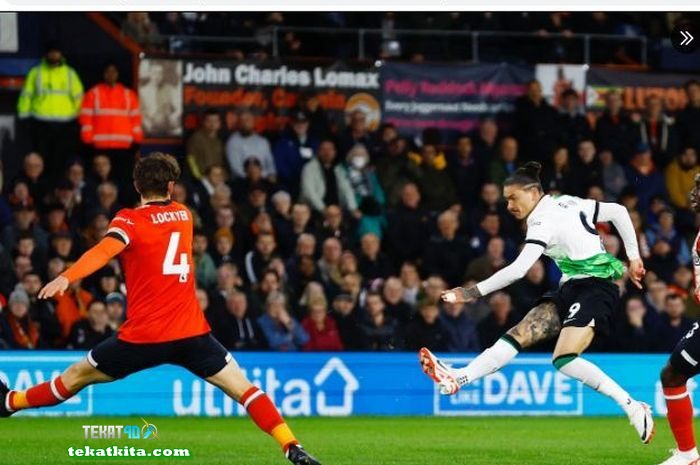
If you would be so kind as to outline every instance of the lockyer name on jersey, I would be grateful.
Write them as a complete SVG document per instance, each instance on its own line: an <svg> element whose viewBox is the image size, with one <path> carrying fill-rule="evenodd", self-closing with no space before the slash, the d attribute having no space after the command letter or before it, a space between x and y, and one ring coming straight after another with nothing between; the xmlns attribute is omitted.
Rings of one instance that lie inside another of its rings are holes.
<svg viewBox="0 0 700 465"><path fill-rule="evenodd" d="M150 214L151 220L153 224L160 224L177 221L188 221L189 217L187 211L183 210L179 210L177 211L171 211L159 212L154 214Z"/></svg>

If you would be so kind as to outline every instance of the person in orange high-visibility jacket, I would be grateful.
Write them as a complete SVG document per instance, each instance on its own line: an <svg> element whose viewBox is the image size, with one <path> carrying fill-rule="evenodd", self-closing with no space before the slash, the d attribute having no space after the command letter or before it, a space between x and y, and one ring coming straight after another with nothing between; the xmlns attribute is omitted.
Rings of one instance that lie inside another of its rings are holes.
<svg viewBox="0 0 700 465"><path fill-rule="evenodd" d="M120 200L127 203L136 200L136 194L129 182L125 182L131 178L137 149L136 145L143 140L143 135L138 97L135 92L118 82L119 72L115 64L108 64L105 69L103 75L103 82L93 87L86 93L82 103L79 120L81 127L81 138L83 142L93 148L94 154L101 153L107 154L111 159L116 179L125 180L120 187Z"/></svg>

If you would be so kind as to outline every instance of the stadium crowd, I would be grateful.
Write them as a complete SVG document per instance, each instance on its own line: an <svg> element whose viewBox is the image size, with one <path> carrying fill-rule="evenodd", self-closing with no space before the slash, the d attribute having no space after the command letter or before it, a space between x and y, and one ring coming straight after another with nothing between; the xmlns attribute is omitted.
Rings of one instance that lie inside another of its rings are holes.
<svg viewBox="0 0 700 465"><path fill-rule="evenodd" d="M584 58L582 41L573 36L578 33L601 34L589 57L592 63L639 64L639 47L620 38L646 36L653 44L668 37L678 20L690 18L692 14L671 13L652 15L629 12L529 12L442 12L434 13L388 12L384 13L350 12L333 13L311 12L228 13L224 12L177 12L157 13L133 12L109 14L114 23L121 28L122 33L150 52L175 51L225 54L229 59L263 59L272 55L275 29L279 29L276 53L285 58L313 57L356 58L358 54L356 33L344 31L361 28L365 31L363 35L364 56L383 59L400 58L415 61L438 61L472 59L469 35L427 35L420 32L433 31L461 33L473 31L521 33L517 38L484 36L480 38L482 57L515 62L580 62ZM556 35L558 40L549 40Z"/></svg>
<svg viewBox="0 0 700 465"><path fill-rule="evenodd" d="M543 257L518 284L466 305L439 302L442 290L484 279L513 260L523 239L522 227L506 211L500 183L524 161L537 160L544 164L543 187L550 194L568 194L625 204L633 220L648 271L642 292L623 279L618 282L624 303L611 338L597 341L595 349L613 351L670 351L700 313L692 298L693 280L691 249L699 222L686 197L700 168L700 82L686 83L687 106L675 115L666 114L662 100L651 96L640 114L627 114L616 91L607 94L606 107L593 123L582 113L575 90L564 91L557 109L544 100L540 84L534 80L516 103L509 132L487 116L473 133L460 135L455 145L444 145L441 132L427 128L419 138L407 138L388 122L372 132L361 110L350 114L347 128L333 135L320 103L312 97L295 110L284 134L257 134L254 114L241 108L236 132L221 134L221 115L211 110L201 117L201 127L187 137L182 180L176 184L173 199L190 207L196 226L192 247L198 299L216 337L230 350L325 351L351 350L372 351L415 350L424 345L436 351L477 351L490 345L525 314L541 294L557 285L560 275L553 263ZM19 174L4 179L0 209L0 347L22 349L89 348L114 333L129 313L118 259L87 279L74 283L66 294L50 301L36 300L38 290L102 238L114 213L139 201L129 175L142 138L136 94L119 84L116 68L107 66L103 82L84 92L79 78L66 63L56 45L30 74L68 69L70 90L48 95L30 87L42 79L28 79L18 105L19 116L27 120L35 150L25 154ZM607 250L624 259L619 238L609 224L596 225ZM52 111L65 111L62 117L44 117ZM69 128L79 119L80 135Z"/></svg>

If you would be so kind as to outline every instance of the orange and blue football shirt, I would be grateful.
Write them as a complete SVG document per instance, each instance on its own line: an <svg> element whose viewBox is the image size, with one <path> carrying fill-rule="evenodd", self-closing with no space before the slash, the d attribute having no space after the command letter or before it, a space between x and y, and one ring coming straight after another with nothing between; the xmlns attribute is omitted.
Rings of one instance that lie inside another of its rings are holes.
<svg viewBox="0 0 700 465"><path fill-rule="evenodd" d="M124 242L127 246L119 255L125 277L127 297L127 319L119 329L118 338L130 343L154 343L171 341L205 334L211 330L195 295L195 273L192 255L193 223L191 214L187 207L174 201L148 202L138 208L120 210L110 223L107 234Z"/></svg>

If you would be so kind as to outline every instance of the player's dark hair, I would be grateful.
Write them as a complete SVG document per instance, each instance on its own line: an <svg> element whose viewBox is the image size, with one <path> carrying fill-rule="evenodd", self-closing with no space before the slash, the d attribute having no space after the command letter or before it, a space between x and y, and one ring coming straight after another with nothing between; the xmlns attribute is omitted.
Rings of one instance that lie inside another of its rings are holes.
<svg viewBox="0 0 700 465"><path fill-rule="evenodd" d="M542 191L544 190L541 185L540 176L542 165L538 162L530 161L520 167L510 176L504 181L504 186L518 185L524 187L535 187Z"/></svg>
<svg viewBox="0 0 700 465"><path fill-rule="evenodd" d="M153 152L147 156L139 159L134 168L133 175L134 181L139 192L144 197L165 197L168 193L168 183L177 181L181 173L179 165L176 159L171 155L160 152Z"/></svg>

